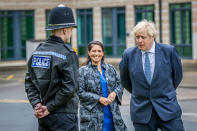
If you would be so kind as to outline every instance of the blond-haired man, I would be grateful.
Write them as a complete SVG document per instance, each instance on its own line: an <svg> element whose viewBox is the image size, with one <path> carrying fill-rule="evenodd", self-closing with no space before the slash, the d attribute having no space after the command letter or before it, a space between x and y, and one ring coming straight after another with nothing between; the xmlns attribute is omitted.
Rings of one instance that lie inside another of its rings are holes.
<svg viewBox="0 0 197 131"><path fill-rule="evenodd" d="M158 43L155 41L156 33L155 24L147 20L143 20L136 25L133 30L134 35L136 40L137 46L125 50L122 56L122 59L119 66L120 70L120 74L122 86L126 89L131 93L131 100L130 107L131 119L133 122L134 127L136 131L155 131L159 128L163 131L184 131L183 122L182 124L181 116L182 112L177 100L176 95L176 89L180 83L182 79L182 66L181 61L178 55L176 50L173 46L165 44Z"/></svg>

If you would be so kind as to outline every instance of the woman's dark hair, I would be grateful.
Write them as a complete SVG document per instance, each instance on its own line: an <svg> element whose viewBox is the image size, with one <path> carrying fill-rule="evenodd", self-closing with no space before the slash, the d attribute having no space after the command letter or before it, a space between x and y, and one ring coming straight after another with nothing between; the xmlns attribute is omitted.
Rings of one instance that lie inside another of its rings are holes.
<svg viewBox="0 0 197 131"><path fill-rule="evenodd" d="M103 44L99 41L93 41L89 42L88 46L87 51L91 51L92 47L95 45L99 45L102 49L103 53L104 52L104 48ZM87 52L87 59L85 63L82 65L87 65L91 60ZM104 62L104 57L103 55L102 62Z"/></svg>

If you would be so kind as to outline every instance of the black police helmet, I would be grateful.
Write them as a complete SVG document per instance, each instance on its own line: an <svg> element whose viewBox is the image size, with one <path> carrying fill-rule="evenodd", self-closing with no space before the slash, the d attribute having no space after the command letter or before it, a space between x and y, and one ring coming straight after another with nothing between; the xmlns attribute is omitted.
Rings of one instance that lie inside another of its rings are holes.
<svg viewBox="0 0 197 131"><path fill-rule="evenodd" d="M64 28L70 27L74 27L76 28L77 26L74 19L73 13L71 8L67 7L64 6L64 5L60 5L56 7L51 10L49 14L49 22L45 29L46 30L52 30Z"/></svg>

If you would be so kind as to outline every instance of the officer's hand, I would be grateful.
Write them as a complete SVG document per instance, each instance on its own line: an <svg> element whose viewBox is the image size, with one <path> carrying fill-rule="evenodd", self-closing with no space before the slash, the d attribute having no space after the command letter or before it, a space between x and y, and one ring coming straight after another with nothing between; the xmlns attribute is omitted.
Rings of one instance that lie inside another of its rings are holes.
<svg viewBox="0 0 197 131"><path fill-rule="evenodd" d="M47 108L48 107L44 106L40 103L38 103L35 108L34 111L34 115L38 118L42 118L50 114L50 113Z"/></svg>
<svg viewBox="0 0 197 131"><path fill-rule="evenodd" d="M38 103L34 109L34 115L38 118L42 116L43 115L42 104L40 103Z"/></svg>
<svg viewBox="0 0 197 131"><path fill-rule="evenodd" d="M47 108L46 106L42 106L42 112L43 110L42 114L43 115L38 118L42 118L50 114L50 113Z"/></svg>

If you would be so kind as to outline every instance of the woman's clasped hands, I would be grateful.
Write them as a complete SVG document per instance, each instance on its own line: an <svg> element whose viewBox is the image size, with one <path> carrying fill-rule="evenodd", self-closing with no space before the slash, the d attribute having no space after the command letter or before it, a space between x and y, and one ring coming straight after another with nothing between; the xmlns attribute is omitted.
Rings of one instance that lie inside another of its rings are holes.
<svg viewBox="0 0 197 131"><path fill-rule="evenodd" d="M99 102L104 105L107 106L112 103L115 99L116 97L116 93L114 91L110 93L107 98L103 97L100 97Z"/></svg>

